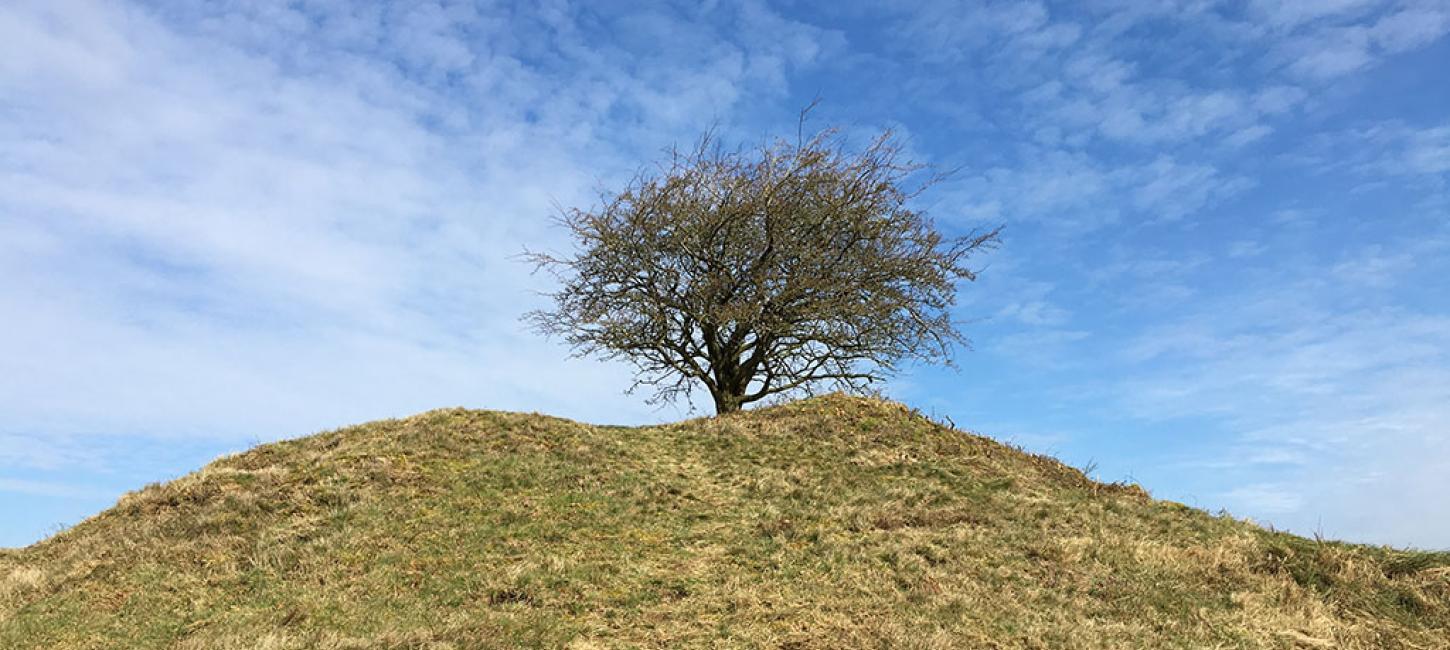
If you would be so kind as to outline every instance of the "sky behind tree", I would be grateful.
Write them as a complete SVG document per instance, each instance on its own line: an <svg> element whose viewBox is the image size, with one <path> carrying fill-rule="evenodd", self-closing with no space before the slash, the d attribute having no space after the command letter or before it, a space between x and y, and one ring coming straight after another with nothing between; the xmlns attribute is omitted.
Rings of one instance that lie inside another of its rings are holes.
<svg viewBox="0 0 1450 650"><path fill-rule="evenodd" d="M254 443L444 406L536 411L601 423L645 423L689 416L688 405L658 410L620 392L631 383L626 366L568 359L566 348L533 335L518 321L550 283L515 258L523 250L567 245L550 220L560 206L583 206L708 127L743 145L794 135L798 111L819 96L808 126L841 126L852 139L894 128L916 159L955 173L918 201L948 234L1005 223L1004 246L985 259L980 281L963 287L957 313L976 349L959 355L960 371L912 367L886 394L961 426L1095 468L1100 480L1137 480L1156 495L1294 530L1368 542L1448 548L1450 541L1450 218L1450 4L1396 0L919 3L910 8L862 2L575 3L109 2L19 0L0 9L0 352L0 545L23 545L107 507L124 491L177 476Z"/></svg>

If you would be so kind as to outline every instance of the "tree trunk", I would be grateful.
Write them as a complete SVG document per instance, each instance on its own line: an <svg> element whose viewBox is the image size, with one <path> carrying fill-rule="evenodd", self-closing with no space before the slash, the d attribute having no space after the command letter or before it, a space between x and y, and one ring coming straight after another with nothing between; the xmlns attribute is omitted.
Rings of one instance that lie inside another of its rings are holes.
<svg viewBox="0 0 1450 650"><path fill-rule="evenodd" d="M714 400L717 416L741 410L749 380L743 373L738 361L740 355L737 349L727 348L727 350L718 353L712 361L712 372L714 376L714 387L711 394ZM724 346L716 345L717 350Z"/></svg>
<svg viewBox="0 0 1450 650"><path fill-rule="evenodd" d="M725 391L717 391L712 393L717 415L722 415L739 411L741 410L742 404L743 392L738 394Z"/></svg>

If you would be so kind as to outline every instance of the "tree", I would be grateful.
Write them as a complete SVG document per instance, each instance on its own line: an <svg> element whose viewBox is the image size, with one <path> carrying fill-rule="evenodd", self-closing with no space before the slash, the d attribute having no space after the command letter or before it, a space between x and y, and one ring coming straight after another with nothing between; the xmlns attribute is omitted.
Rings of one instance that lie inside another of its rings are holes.
<svg viewBox="0 0 1450 650"><path fill-rule="evenodd" d="M1000 228L973 231L961 237L945 238L924 214L906 205L940 176L932 175L910 188L924 167L904 160L900 146L888 131L857 152L849 151L838 133L829 129L812 137L771 143L749 151L726 151L709 132L689 151L672 150L654 173L640 173L621 192L605 193L595 209L564 209L559 217L578 249L572 256L525 253L538 267L553 272L563 286L551 295L553 307L526 315L537 332L566 339L577 355L629 359L637 368L637 379L630 392L645 385L656 390L652 401L671 400L703 385L722 415L771 395L829 385L853 391L890 376L906 358L951 363L952 345L966 342L949 317L958 281L976 279L967 258L998 245Z"/></svg>

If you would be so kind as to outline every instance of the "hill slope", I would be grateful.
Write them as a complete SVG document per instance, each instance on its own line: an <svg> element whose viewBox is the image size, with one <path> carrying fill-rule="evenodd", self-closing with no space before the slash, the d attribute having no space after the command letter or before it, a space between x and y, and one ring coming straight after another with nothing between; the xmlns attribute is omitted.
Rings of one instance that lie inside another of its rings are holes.
<svg viewBox="0 0 1450 650"><path fill-rule="evenodd" d="M446 409L268 445L216 461L197 473L125 496L115 507L33 547L0 555L0 648L510 648L514 647L1027 648L1448 648L1450 639L1450 556L1308 541L1148 497L1135 487L1097 484L1065 465L932 423L893 403L832 396L726 417L644 428L598 427L534 415Z"/></svg>

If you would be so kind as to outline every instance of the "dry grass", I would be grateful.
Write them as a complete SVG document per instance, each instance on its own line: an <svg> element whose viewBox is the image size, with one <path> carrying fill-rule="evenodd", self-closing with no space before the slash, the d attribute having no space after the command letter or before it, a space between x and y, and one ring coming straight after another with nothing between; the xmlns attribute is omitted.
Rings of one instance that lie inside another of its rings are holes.
<svg viewBox="0 0 1450 650"><path fill-rule="evenodd" d="M1057 461L939 426L893 403L832 396L733 416L642 428L594 427L536 415L445 410L269 445L217 461L193 475L127 495L114 508L29 549L0 554L0 648L580 648L667 647L812 648L1450 648L1450 556L1307 540L1150 498L1135 486L1097 484Z"/></svg>

